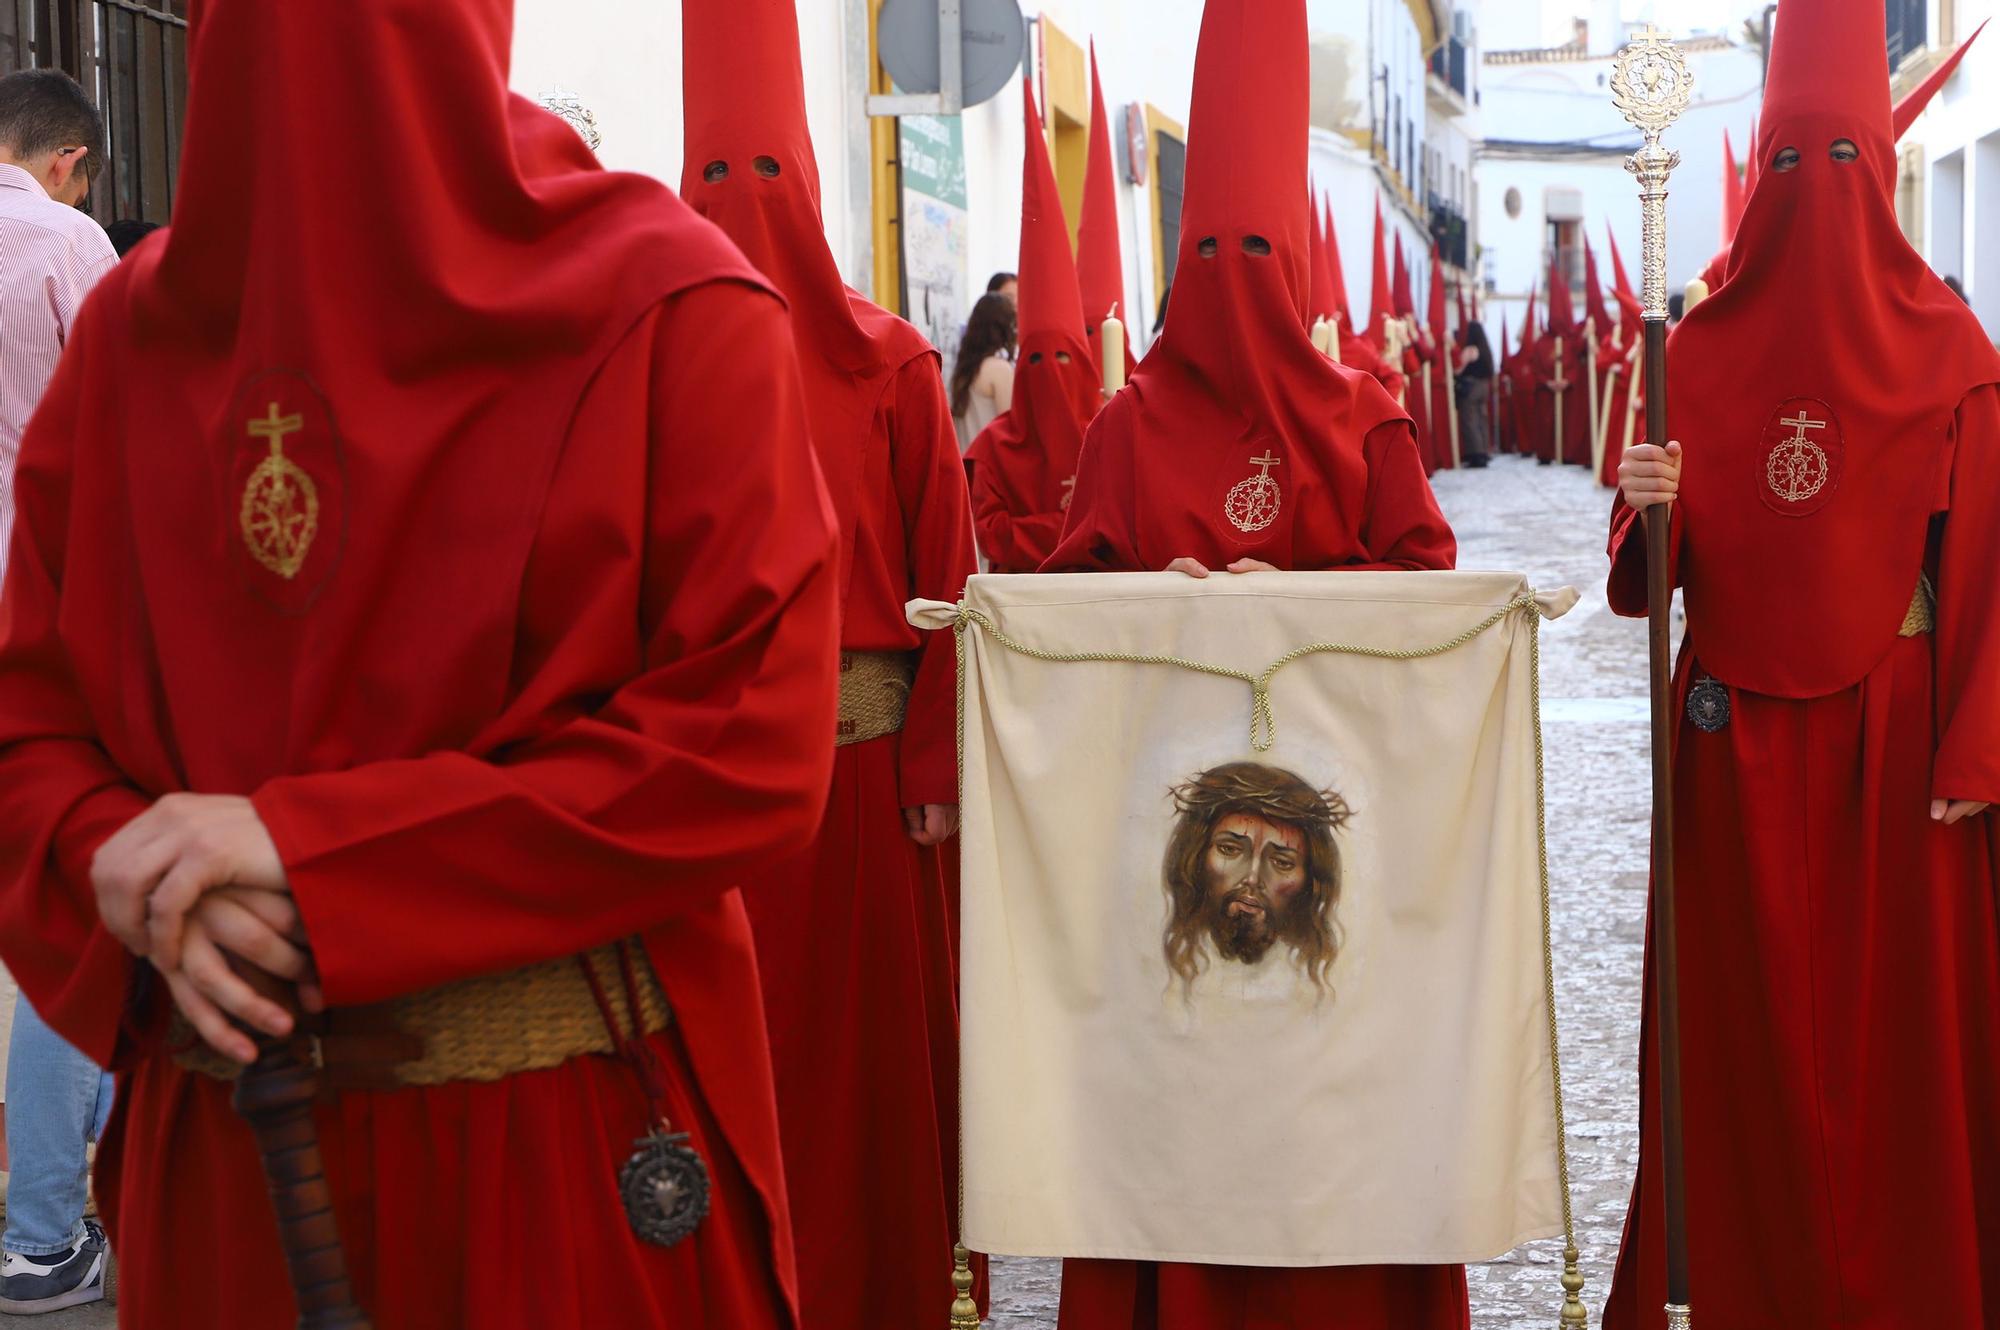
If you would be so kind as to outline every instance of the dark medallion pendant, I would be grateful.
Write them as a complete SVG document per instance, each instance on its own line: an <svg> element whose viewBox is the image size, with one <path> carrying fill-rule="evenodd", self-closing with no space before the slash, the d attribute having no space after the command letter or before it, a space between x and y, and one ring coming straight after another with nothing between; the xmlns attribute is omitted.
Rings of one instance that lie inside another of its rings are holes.
<svg viewBox="0 0 2000 1330"><path fill-rule="evenodd" d="M1702 732L1712 734L1720 732L1731 723L1731 700L1729 690L1713 677L1702 677L1691 687L1687 700L1686 713L1690 722Z"/></svg>
<svg viewBox="0 0 2000 1330"><path fill-rule="evenodd" d="M687 1142L689 1138L685 1133L669 1135L656 1131L636 1142L636 1150L620 1172L620 1190L631 1228L644 1242L671 1248L695 1232L709 1214L711 1181L705 1161Z"/></svg>

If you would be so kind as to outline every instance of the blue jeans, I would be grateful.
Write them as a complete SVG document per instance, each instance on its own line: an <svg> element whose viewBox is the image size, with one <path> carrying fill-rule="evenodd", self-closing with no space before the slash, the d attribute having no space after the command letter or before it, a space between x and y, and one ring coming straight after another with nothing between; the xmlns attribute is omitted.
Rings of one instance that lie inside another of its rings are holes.
<svg viewBox="0 0 2000 1330"><path fill-rule="evenodd" d="M113 1101L113 1080L42 1022L23 994L16 1002L7 1070L6 1129L11 1173L7 1193L7 1226L0 1244L7 1251L29 1256L42 1256L69 1251L80 1240L87 1197L87 1144L103 1132Z"/></svg>

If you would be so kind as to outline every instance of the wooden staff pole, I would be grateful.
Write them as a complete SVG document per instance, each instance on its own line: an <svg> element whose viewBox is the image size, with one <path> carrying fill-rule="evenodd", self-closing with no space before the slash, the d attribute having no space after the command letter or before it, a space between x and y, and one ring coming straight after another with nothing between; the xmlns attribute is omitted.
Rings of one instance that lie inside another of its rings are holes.
<svg viewBox="0 0 2000 1330"><path fill-rule="evenodd" d="M1439 356L1443 368L1446 409L1450 443L1450 454L1454 469L1463 468L1463 457L1460 414L1456 398L1457 366L1457 346L1448 331L1440 339Z"/></svg>
<svg viewBox="0 0 2000 1330"><path fill-rule="evenodd" d="M1605 372L1605 389L1602 397L1596 429L1595 464L1594 469L1601 485L1608 452L1612 414L1618 384L1624 372L1623 363L1613 362Z"/></svg>
<svg viewBox="0 0 2000 1330"><path fill-rule="evenodd" d="M1653 791L1653 932L1660 1109L1662 1129L1666 1252L1667 1316L1669 1330L1691 1330L1692 1316L1689 1283L1680 1048L1679 964L1674 847L1672 629L1671 504L1658 504L1645 510L1648 565ZM1644 135L1644 146L1626 164L1640 184L1642 197L1647 441L1664 445L1669 438L1666 386L1667 312L1666 245L1668 180L1681 157L1661 146L1661 137L1691 103L1692 77L1681 51L1650 25L1616 58L1611 86L1618 109Z"/></svg>
<svg viewBox="0 0 2000 1330"><path fill-rule="evenodd" d="M1621 435L1621 456L1634 446L1636 433L1638 408L1643 395L1639 385L1639 377L1643 373L1642 362L1644 351L1644 338L1635 343L1631 354L1629 372L1633 378L1632 390L1628 392L1627 409Z"/></svg>
<svg viewBox="0 0 2000 1330"><path fill-rule="evenodd" d="M1600 379L1598 355L1598 335L1593 318L1585 324L1588 399L1588 423L1590 431L1591 468L1593 476L1602 476L1604 440L1599 426L1600 416L1600 401L1603 385Z"/></svg>
<svg viewBox="0 0 2000 1330"><path fill-rule="evenodd" d="M301 1055L301 1041L255 1036L259 1046L259 1060L240 1075L235 1088L232 1106L251 1128L260 1154L299 1315L299 1330L371 1330L371 1323L354 1298L326 1178L313 1111L320 1089L318 1068ZM247 966L238 968L260 992L297 1009L289 987Z"/></svg>
<svg viewBox="0 0 2000 1330"><path fill-rule="evenodd" d="M1560 467L1565 461L1566 425L1565 416L1565 399L1570 383L1566 375L1566 355L1565 338L1558 336L1553 339L1554 363L1554 377L1552 381L1553 409L1553 432L1554 464Z"/></svg>

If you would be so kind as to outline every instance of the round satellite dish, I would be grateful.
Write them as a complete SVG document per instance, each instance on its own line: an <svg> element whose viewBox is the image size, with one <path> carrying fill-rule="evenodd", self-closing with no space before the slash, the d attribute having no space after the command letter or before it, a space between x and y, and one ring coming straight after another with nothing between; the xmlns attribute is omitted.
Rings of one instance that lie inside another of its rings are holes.
<svg viewBox="0 0 2000 1330"><path fill-rule="evenodd" d="M1026 27L1018 0L962 0L963 58L962 74L963 106L972 107L997 96L1019 68L1026 49ZM901 93L938 93L940 84L938 0L886 0L879 14L877 40L880 59Z"/></svg>

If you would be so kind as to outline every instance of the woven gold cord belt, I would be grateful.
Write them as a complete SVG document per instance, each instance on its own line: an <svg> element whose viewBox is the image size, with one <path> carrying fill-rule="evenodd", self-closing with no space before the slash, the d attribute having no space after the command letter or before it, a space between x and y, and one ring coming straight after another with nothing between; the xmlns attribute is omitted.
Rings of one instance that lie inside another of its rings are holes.
<svg viewBox="0 0 2000 1330"><path fill-rule="evenodd" d="M1394 661L1417 661L1445 655L1462 648L1517 614L1525 614L1529 640L1531 720L1534 735L1543 971L1564 1246L1561 1286L1565 1294L1560 1323L1566 1327L1588 1323L1581 1296L1585 1284L1576 1237L1556 990L1547 818L1546 762L1542 728L1540 627L1543 598L1527 591L1459 635L1425 648L1395 649L1333 643L1315 643L1295 649L1258 674L1165 654L1048 651L1031 647L1005 634L987 615L962 602L951 610L957 650L959 776L962 791L964 775L968 633L976 630L1009 651L1049 663L1119 663L1170 667L1246 683L1253 691L1251 742L1258 752L1268 752L1276 743L1276 720L1270 695L1271 682L1286 666L1313 655L1330 654ZM961 1243L954 1250L952 1328L978 1326L969 1250ZM964 1210L964 1133L960 1120L958 1215L962 1229Z"/></svg>
<svg viewBox="0 0 2000 1330"><path fill-rule="evenodd" d="M526 1072L554 1068L582 1055L615 1053L612 1037L576 956L467 980L374 1005L331 1011L302 1037L329 1090L387 1089L464 1082L493 1082ZM216 1079L233 1080L243 1068L211 1050L176 1012L168 1038L178 1066ZM619 969L619 945L594 949L582 959L594 968L624 1030L632 1017ZM641 948L635 947L642 1013L648 1033L665 1031L671 1018L664 992Z"/></svg>
<svg viewBox="0 0 2000 1330"><path fill-rule="evenodd" d="M851 652L841 654L838 721L836 732L836 746L856 745L900 732L904 724L907 706L915 675L915 660L909 653L887 652Z"/></svg>
<svg viewBox="0 0 2000 1330"><path fill-rule="evenodd" d="M1922 574L1899 635L1904 638L1912 638L1932 634L1936 627L1936 598L1934 588L1927 574Z"/></svg>
<svg viewBox="0 0 2000 1330"><path fill-rule="evenodd" d="M1292 664L1315 655L1331 654L1392 661L1417 661L1445 655L1462 648L1522 611L1538 611L1540 597L1529 591L1493 612L1489 617L1452 638L1426 648L1397 649L1334 643L1311 643L1287 653L1258 674L1167 654L1107 652L1054 652L1031 647L1007 635L985 613L962 604L956 608L955 627L962 647L965 630L975 627L1009 651L1049 663L1117 663L1168 667L1242 682L1252 688L1251 742L1257 752L1268 752L1276 743L1276 720L1270 690L1277 675Z"/></svg>

